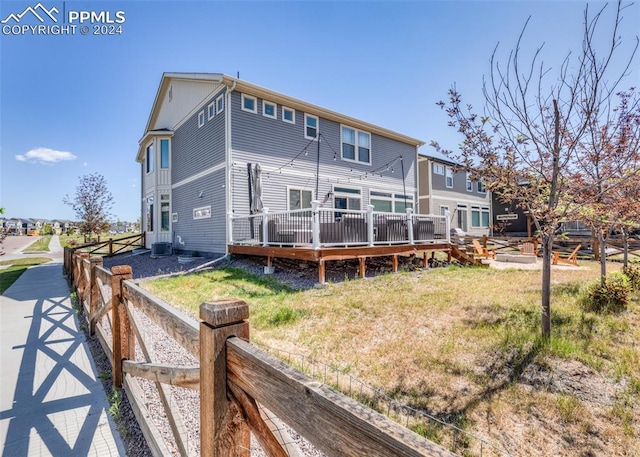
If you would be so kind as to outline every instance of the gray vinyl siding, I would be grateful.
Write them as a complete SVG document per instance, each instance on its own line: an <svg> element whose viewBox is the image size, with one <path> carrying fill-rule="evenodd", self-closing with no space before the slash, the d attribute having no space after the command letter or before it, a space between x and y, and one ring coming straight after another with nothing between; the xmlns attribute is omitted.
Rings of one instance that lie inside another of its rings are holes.
<svg viewBox="0 0 640 457"><path fill-rule="evenodd" d="M224 254L226 250L226 224L225 195L225 170L223 169L197 180L173 189L172 194L172 212L178 213L178 222L173 223L172 227L174 232L173 241L174 248L187 252L198 251L202 254ZM210 205L212 214L211 218L193 220L193 209ZM181 246L176 239L179 235L185 244ZM202 191L203 198L198 197Z"/></svg>
<svg viewBox="0 0 640 457"><path fill-rule="evenodd" d="M220 91L204 103L201 109L194 114L175 130L172 140L172 154L171 159L172 183L177 183L191 176L225 161L225 115L224 111L210 120L207 114L207 106L225 91ZM205 114L205 122L202 127L198 127L198 114L204 110Z"/></svg>
<svg viewBox="0 0 640 457"><path fill-rule="evenodd" d="M304 138L304 111L296 110L295 125L282 121L282 105L277 104L277 120L262 115L262 99L257 99L257 114L241 110L241 95L235 91L232 95L232 160L234 164L231 171L233 212L237 215L249 214L247 163L260 163L263 169L263 204L272 211L282 211L287 209L287 187L311 189L315 194L318 142ZM362 208L369 203L369 189L403 192L400 161L394 165L394 173L382 170L383 177L366 175L392 161L399 156L403 157L407 194L412 195L417 205L417 193L413 190L416 185L416 146L403 143L371 133L371 165L341 160L340 124L319 117L319 130L322 135L320 143L320 176L318 188L318 197L320 201L337 185L361 188Z"/></svg>

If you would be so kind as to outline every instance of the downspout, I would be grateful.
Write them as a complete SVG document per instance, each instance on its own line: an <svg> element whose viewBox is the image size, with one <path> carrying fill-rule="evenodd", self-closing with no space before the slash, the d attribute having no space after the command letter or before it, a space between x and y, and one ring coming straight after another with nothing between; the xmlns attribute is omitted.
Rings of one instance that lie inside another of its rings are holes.
<svg viewBox="0 0 640 457"><path fill-rule="evenodd" d="M234 81L231 87L228 86L225 103L226 104L225 117L225 144L227 162L226 165L226 216L225 251L225 256L229 256L229 248L228 248L232 233L232 221L231 223L233 201L232 200L232 187L233 183L231 181L232 163L232 148L231 133L232 129L231 118L231 112L232 108L231 103L231 96L237 85L237 81Z"/></svg>

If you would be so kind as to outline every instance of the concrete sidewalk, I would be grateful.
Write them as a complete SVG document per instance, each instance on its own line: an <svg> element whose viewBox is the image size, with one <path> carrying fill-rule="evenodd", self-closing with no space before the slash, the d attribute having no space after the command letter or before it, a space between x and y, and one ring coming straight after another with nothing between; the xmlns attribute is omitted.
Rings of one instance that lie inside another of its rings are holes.
<svg viewBox="0 0 640 457"><path fill-rule="evenodd" d="M62 274L61 250L57 235L50 245L51 255L38 255L55 258L53 262L30 268L0 297L0 440L3 456L115 456L126 455L116 427L108 413L109 405L83 334L72 306L68 286Z"/></svg>

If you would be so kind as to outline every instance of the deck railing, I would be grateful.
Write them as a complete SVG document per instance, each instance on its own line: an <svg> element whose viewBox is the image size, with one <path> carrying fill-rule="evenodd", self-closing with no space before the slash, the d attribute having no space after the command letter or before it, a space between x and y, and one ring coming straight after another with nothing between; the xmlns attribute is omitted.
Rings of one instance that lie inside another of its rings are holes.
<svg viewBox="0 0 640 457"><path fill-rule="evenodd" d="M320 207L319 202L313 200L311 209L271 212L266 208L259 214L244 216L230 216L230 245L244 245L318 248L344 246L374 246L398 244L421 244L435 242L450 242L450 225L448 216L414 214L412 209L408 208L405 213L390 213L373 211L373 206L368 204L366 210L351 210Z"/></svg>

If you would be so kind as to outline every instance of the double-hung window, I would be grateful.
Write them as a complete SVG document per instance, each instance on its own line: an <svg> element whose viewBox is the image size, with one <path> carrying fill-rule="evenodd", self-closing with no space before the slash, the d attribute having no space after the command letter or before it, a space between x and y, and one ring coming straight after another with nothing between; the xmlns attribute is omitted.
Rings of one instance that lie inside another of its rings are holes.
<svg viewBox="0 0 640 457"><path fill-rule="evenodd" d="M453 169L450 167L446 167L445 176L445 183L447 188L453 188Z"/></svg>
<svg viewBox="0 0 640 457"><path fill-rule="evenodd" d="M207 108L208 114L208 119L210 120L214 118L215 114L215 102L211 102L208 106L208 110Z"/></svg>
<svg viewBox="0 0 640 457"><path fill-rule="evenodd" d="M346 126L342 126L341 131L342 153L342 158L346 160L371 164L371 137L369 133L357 130Z"/></svg>
<svg viewBox="0 0 640 457"><path fill-rule="evenodd" d="M441 164L437 163L433 163L433 170L434 174L440 175L444 175L445 173L445 166Z"/></svg>
<svg viewBox="0 0 640 457"><path fill-rule="evenodd" d="M304 114L305 130L305 139L316 139L319 131L319 121L318 117L308 114Z"/></svg>
<svg viewBox="0 0 640 457"><path fill-rule="evenodd" d="M472 192L473 190L473 184L469 173L466 173L466 189L468 192Z"/></svg>

